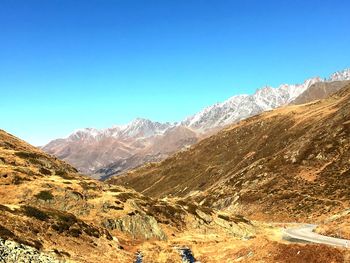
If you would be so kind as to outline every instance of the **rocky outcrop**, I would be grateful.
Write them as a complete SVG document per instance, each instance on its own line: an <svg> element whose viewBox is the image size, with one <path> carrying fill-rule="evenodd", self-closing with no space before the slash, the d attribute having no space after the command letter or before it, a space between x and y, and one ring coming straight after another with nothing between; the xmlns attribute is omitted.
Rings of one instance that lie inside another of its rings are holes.
<svg viewBox="0 0 350 263"><path fill-rule="evenodd" d="M64 260L55 258L49 255L47 255L32 247L17 243L9 240L5 240L0 238L0 262L14 263L23 262L49 263L56 263L65 262Z"/></svg>
<svg viewBox="0 0 350 263"><path fill-rule="evenodd" d="M135 238L151 239L154 238L162 240L167 239L165 234L158 224L155 218L151 216L143 214L136 214L133 212L119 219L108 219L102 223L107 228L113 230L115 229L120 231L125 232L131 235Z"/></svg>

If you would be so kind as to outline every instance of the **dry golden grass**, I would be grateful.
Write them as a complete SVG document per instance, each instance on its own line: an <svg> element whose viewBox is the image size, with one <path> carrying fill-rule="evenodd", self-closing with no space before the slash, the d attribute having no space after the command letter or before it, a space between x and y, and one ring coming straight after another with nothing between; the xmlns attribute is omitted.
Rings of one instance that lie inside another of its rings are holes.
<svg viewBox="0 0 350 263"><path fill-rule="evenodd" d="M320 220L350 206L350 188L345 186L350 184L349 174L350 168L349 160L350 156L350 127L349 123L350 101L350 87L349 85L329 98L303 105L294 105L263 113L239 122L200 142L186 151L178 153L159 163L139 168L123 175L109 180L109 182L129 186L149 196L157 197L172 196L185 197L207 206L243 214L252 219L274 221L304 221L310 217Z"/></svg>

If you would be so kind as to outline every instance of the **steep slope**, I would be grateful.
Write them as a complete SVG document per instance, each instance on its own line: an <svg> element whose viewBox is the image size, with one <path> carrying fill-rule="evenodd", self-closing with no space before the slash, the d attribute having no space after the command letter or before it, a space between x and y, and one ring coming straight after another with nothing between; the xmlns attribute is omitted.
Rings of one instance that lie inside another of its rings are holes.
<svg viewBox="0 0 350 263"><path fill-rule="evenodd" d="M328 99L304 105L289 106L261 114L238 123L199 143L188 150L174 155L160 163L150 164L110 180L109 183L128 185L149 196L190 196L199 203L220 209L229 209L254 218L265 218L277 220L303 220L311 216L316 218L342 210L350 204L348 197L350 193L349 185L350 159L350 86L348 85Z"/></svg>
<svg viewBox="0 0 350 263"><path fill-rule="evenodd" d="M211 209L185 200L176 199L172 200L156 200L122 187L108 185L84 176L77 174L76 169L5 132L0 129L0 258L6 262L128 262L133 262L136 250L141 247L152 259L158 255L157 249L146 245L156 243L169 249L174 245L172 238L180 236L184 233L206 233L219 234L237 242L242 238L251 238L255 232L255 228L250 221L240 216L226 213L224 220L222 215ZM180 258L174 251L168 257L176 256Z"/></svg>
<svg viewBox="0 0 350 263"><path fill-rule="evenodd" d="M349 80L345 81L340 81L322 82L316 83L311 86L301 94L293 101L289 104L302 104L310 102L316 100L324 99L336 92L347 85L350 84Z"/></svg>

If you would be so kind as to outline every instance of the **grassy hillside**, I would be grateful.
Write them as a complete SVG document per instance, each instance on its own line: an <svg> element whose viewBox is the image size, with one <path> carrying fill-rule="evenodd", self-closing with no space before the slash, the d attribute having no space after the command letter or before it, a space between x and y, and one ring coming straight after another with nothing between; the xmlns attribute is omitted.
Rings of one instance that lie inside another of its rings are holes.
<svg viewBox="0 0 350 263"><path fill-rule="evenodd" d="M349 206L350 160L350 85L347 86L329 98L303 105L288 106L264 113L240 122L199 143L188 150L177 154L160 163L150 164L110 180L111 183L129 186L149 196L156 197L173 196L188 197L202 204L219 209L226 209L244 214L253 218L275 220L304 220L310 217L317 218L340 211Z"/></svg>

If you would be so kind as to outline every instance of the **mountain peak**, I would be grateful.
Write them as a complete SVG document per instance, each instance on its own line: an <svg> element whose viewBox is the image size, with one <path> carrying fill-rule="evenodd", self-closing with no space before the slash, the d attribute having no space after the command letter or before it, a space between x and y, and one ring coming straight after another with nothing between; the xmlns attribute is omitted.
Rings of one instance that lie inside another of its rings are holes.
<svg viewBox="0 0 350 263"><path fill-rule="evenodd" d="M165 132L168 128L172 127L173 125L169 123L166 123L154 122L148 119L141 118L137 118L125 126L122 130L121 134L126 137L148 137Z"/></svg>
<svg viewBox="0 0 350 263"><path fill-rule="evenodd" d="M329 77L328 81L337 81L350 80L350 68L345 69L340 71L338 71L334 73Z"/></svg>
<svg viewBox="0 0 350 263"><path fill-rule="evenodd" d="M144 138L163 133L169 128L175 126L169 122L165 123L155 122L148 119L142 118L136 118L127 124L123 125L115 125L110 128L103 129L89 128L84 128L75 130L72 134L69 135L67 139L71 141L90 140L99 140L106 137L123 138L125 139L130 138Z"/></svg>

